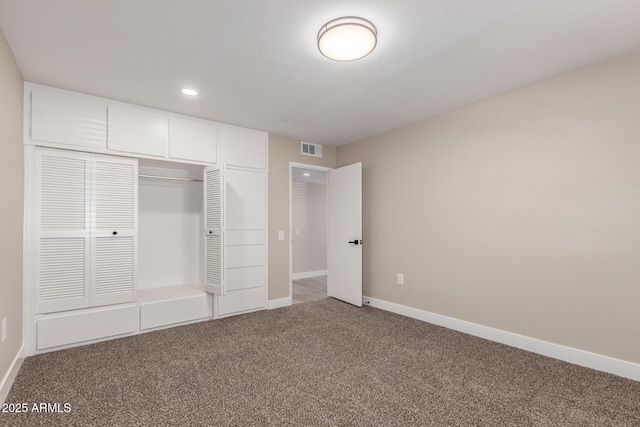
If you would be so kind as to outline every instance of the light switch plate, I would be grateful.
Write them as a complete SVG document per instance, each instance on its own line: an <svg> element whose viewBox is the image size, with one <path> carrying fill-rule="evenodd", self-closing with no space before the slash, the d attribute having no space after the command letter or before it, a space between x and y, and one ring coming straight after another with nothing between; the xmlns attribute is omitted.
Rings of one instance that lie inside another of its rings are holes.
<svg viewBox="0 0 640 427"><path fill-rule="evenodd" d="M278 233L278 239L279 241L283 241L285 237L284 235L284 231L283 230L279 230Z"/></svg>

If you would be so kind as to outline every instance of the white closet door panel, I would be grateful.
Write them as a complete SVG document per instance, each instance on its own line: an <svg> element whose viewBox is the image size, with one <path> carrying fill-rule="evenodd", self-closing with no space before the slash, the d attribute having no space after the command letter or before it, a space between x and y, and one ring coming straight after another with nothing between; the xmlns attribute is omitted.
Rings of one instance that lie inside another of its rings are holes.
<svg viewBox="0 0 640 427"><path fill-rule="evenodd" d="M226 171L225 178L226 182L225 191L225 208L227 221L226 226L228 230L245 230L249 229L258 230L263 230L265 226L266 184L266 175L259 173L237 171Z"/></svg>
<svg viewBox="0 0 640 427"><path fill-rule="evenodd" d="M90 98L63 92L34 88L31 93L31 138L34 140L68 144L93 148L105 149L107 140L107 103Z"/></svg>
<svg viewBox="0 0 640 427"><path fill-rule="evenodd" d="M137 207L137 164L135 160L125 159L112 159L98 158L95 162L95 228L99 230L110 230L117 231L127 229L134 229L136 225Z"/></svg>
<svg viewBox="0 0 640 427"><path fill-rule="evenodd" d="M93 281L91 305L94 306L134 301L136 297L135 266L135 236L125 237L96 237L94 241L93 266Z"/></svg>
<svg viewBox="0 0 640 427"><path fill-rule="evenodd" d="M229 291L245 289L264 286L265 284L265 266L253 266L255 267L233 268L227 269L226 274L227 284L227 288Z"/></svg>
<svg viewBox="0 0 640 427"><path fill-rule="evenodd" d="M265 250L264 245L252 245L250 246L228 246L226 249L226 254L227 258L225 263L227 269L234 268L244 267L261 266L265 265Z"/></svg>
<svg viewBox="0 0 640 427"><path fill-rule="evenodd" d="M208 291L217 294L222 294L224 288L222 258L223 260L223 247L222 236L218 235L213 235L209 236L205 236L205 286Z"/></svg>
<svg viewBox="0 0 640 427"><path fill-rule="evenodd" d="M209 163L217 163L217 139L218 127L212 123L200 120L194 120L177 117L171 117L169 129L169 156L172 158L198 161Z"/></svg>
<svg viewBox="0 0 640 427"><path fill-rule="evenodd" d="M89 182L88 157L76 154L65 155L52 151L40 150L37 156L37 184L36 188L39 214L39 223L42 230L84 230L90 228L88 203L89 193Z"/></svg>
<svg viewBox="0 0 640 427"><path fill-rule="evenodd" d="M108 139L108 149L132 153L163 157L167 156L168 140L168 117L162 113L113 104L109 106Z"/></svg>
<svg viewBox="0 0 640 427"><path fill-rule="evenodd" d="M219 130L218 139L220 146L220 162L230 165L267 170L267 133L245 129L231 127L221 126Z"/></svg>
<svg viewBox="0 0 640 427"><path fill-rule="evenodd" d="M205 199L204 203L205 211L205 228L208 229L220 230L222 228L223 218L222 206L223 190L224 190L222 182L223 182L222 170L218 167L210 167L205 169L204 175L204 183Z"/></svg>
<svg viewBox="0 0 640 427"><path fill-rule="evenodd" d="M36 283L37 313L43 313L74 309L85 307L89 304L89 294L88 290L89 276L88 264L90 249L88 236L77 235L72 237L62 237L40 238L36 250Z"/></svg>
<svg viewBox="0 0 640 427"><path fill-rule="evenodd" d="M266 287L258 287L256 288L246 289L230 292L226 296L217 298L217 316L223 316L239 313L262 309L266 308Z"/></svg>
<svg viewBox="0 0 640 427"><path fill-rule="evenodd" d="M264 230L233 230L231 231L227 231L226 238L227 246L250 245L261 245L265 243L265 234Z"/></svg>
<svg viewBox="0 0 640 427"><path fill-rule="evenodd" d="M224 188L225 176L224 170L219 166L209 166L204 169L204 175L203 179L204 183L205 249L204 260L205 272L204 276L205 280L205 290L216 295L225 295L225 288L224 265L226 256L225 249L225 216L222 209L225 190Z"/></svg>

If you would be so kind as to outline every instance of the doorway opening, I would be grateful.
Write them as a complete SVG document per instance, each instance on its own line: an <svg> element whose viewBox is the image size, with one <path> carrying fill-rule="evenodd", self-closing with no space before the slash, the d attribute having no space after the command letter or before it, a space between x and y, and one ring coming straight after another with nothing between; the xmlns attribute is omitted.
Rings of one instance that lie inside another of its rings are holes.
<svg viewBox="0 0 640 427"><path fill-rule="evenodd" d="M328 173L329 168L300 164L290 163L290 170L290 278L290 292L293 304L313 301L327 297L327 253Z"/></svg>

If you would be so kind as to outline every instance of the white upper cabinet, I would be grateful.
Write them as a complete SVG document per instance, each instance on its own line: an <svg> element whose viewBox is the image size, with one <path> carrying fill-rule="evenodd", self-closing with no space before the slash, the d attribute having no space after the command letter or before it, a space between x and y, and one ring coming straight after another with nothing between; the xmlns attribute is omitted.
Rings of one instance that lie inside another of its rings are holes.
<svg viewBox="0 0 640 427"><path fill-rule="evenodd" d="M233 127L221 126L219 130L220 157L219 161L228 165L263 170L267 170L267 133L251 130Z"/></svg>
<svg viewBox="0 0 640 427"><path fill-rule="evenodd" d="M167 112L25 82L25 144L69 149L106 154L112 153L121 156L172 160L183 163L210 164L226 164L232 168L260 172L268 170L268 133L180 115Z"/></svg>
<svg viewBox="0 0 640 427"><path fill-rule="evenodd" d="M35 87L31 89L31 120L30 135L33 140L87 147L94 149L105 149L107 141L107 103L97 99L65 92Z"/></svg>
<svg viewBox="0 0 640 427"><path fill-rule="evenodd" d="M108 116L108 149L110 150L151 156L166 157L167 153L169 132L168 127L168 116L160 112L151 111L117 104L110 104Z"/></svg>
<svg viewBox="0 0 640 427"><path fill-rule="evenodd" d="M178 117L171 117L169 128L169 157L173 159L196 161L210 163L217 163L217 149L218 127L213 123L201 120L190 119Z"/></svg>

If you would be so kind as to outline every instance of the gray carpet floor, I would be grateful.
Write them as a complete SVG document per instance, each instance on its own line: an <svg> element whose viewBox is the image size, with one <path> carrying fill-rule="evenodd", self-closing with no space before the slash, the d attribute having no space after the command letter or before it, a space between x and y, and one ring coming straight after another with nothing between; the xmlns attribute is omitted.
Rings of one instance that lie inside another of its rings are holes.
<svg viewBox="0 0 640 427"><path fill-rule="evenodd" d="M0 425L149 426L175 425L186 426L550 426L640 426L640 383L551 359L369 307L357 308L329 298L279 309L159 331L26 358L6 402L55 402L71 404L70 413L0 414Z"/></svg>

